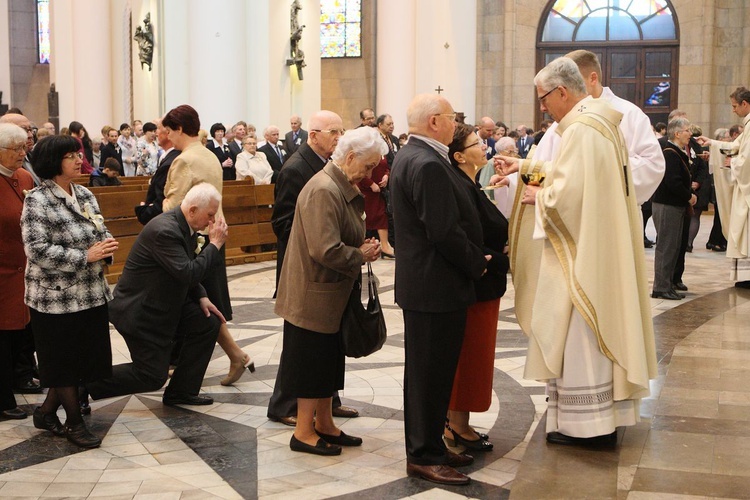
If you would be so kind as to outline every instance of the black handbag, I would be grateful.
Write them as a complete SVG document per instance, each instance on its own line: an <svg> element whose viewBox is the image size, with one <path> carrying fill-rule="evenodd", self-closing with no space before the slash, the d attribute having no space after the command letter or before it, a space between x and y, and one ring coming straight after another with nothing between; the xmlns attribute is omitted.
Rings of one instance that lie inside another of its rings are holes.
<svg viewBox="0 0 750 500"><path fill-rule="evenodd" d="M367 356L381 349L387 337L386 326L370 262L367 265L368 287L369 297L367 307L363 307L361 299L361 285L360 281L355 282L342 318L340 339L342 351L346 356L356 358Z"/></svg>

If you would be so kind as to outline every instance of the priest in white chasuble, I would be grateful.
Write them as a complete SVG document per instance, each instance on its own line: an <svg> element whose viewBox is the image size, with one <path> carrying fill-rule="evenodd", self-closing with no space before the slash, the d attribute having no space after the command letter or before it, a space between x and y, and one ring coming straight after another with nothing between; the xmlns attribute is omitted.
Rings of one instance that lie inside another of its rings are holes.
<svg viewBox="0 0 750 500"><path fill-rule="evenodd" d="M723 142L702 137L698 140L703 145L710 145L711 159L725 154L731 158L728 171L722 168L714 172L714 177L719 211L729 215L724 222L722 227L724 234L728 241L726 257L733 259L731 278L736 282L735 286L741 288L750 288L750 132L747 128L750 124L750 90L744 87L738 87L730 96L733 112L743 120L744 130L733 142Z"/></svg>
<svg viewBox="0 0 750 500"><path fill-rule="evenodd" d="M523 206L514 208L512 235L527 238L510 241L517 266L528 245L529 253L540 252L539 261L526 260L514 270L514 279L526 279L523 296L516 298L520 324L529 337L529 348L524 378L547 381L548 388L547 438L549 442L590 446L615 446L617 426L634 425L639 419L639 400L649 395L649 379L657 376L655 350L639 211L628 162L628 153L619 125L622 115L603 100L596 100L587 95L585 84L576 64L564 56L550 63L534 79L542 111L547 112L559 123L556 132L561 138L558 152L551 162L527 161L520 165L522 174L535 169L546 173L540 186L522 185L519 199ZM530 209L535 216L528 222ZM522 210L527 216L516 217Z"/></svg>

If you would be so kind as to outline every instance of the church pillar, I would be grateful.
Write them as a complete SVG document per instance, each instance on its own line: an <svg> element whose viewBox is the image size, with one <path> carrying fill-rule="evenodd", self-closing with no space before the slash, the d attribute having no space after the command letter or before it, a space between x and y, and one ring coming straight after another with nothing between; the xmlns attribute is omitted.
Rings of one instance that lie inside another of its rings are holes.
<svg viewBox="0 0 750 500"><path fill-rule="evenodd" d="M66 127L73 120L83 123L92 138L98 136L100 127L111 122L113 95L112 66L110 50L110 3L97 0L57 0L50 3L51 33L50 82L55 84L59 93L60 113L60 127Z"/></svg>
<svg viewBox="0 0 750 500"><path fill-rule="evenodd" d="M289 56L290 2L263 0L216 0L210 3L200 0L163 0L163 41L162 56L164 71L164 113L178 104L189 103L200 113L202 127L208 129L214 122L222 122L227 128L240 119L253 123L260 131L271 122L284 131L288 129L288 118L294 112L306 118L320 106L319 19L319 2L303 0L298 23L306 25L301 39L307 65L304 69L304 82L296 80L296 69L284 65Z"/></svg>
<svg viewBox="0 0 750 500"><path fill-rule="evenodd" d="M11 102L11 92L10 63L10 48L9 43L0 44L0 92L2 92L2 103L9 106ZM0 0L0 40L10 41L10 36L8 0Z"/></svg>

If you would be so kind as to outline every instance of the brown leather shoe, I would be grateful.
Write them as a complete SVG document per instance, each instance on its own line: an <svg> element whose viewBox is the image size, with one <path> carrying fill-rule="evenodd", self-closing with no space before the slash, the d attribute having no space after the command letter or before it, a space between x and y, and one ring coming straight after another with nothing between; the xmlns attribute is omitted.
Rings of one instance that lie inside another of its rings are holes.
<svg viewBox="0 0 750 500"><path fill-rule="evenodd" d="M465 454L458 454L447 450L447 454L448 460L446 464L451 467L461 467L471 465L474 461L473 456Z"/></svg>
<svg viewBox="0 0 750 500"><path fill-rule="evenodd" d="M359 416L359 412L356 409L342 405L343 406L336 407L332 409L332 415L336 417L355 418Z"/></svg>
<svg viewBox="0 0 750 500"><path fill-rule="evenodd" d="M407 476L417 477L440 484L451 485L466 485L470 483L470 478L447 465L419 465L407 463Z"/></svg>
<svg viewBox="0 0 750 500"><path fill-rule="evenodd" d="M295 427L297 422L297 417L295 416L287 416L285 417L269 417L270 421L278 422L291 427Z"/></svg>

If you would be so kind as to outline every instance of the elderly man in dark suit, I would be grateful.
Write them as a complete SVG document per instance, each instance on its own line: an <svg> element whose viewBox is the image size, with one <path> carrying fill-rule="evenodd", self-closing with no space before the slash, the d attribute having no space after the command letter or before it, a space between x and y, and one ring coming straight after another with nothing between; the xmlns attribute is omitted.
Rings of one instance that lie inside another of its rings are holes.
<svg viewBox="0 0 750 500"><path fill-rule="evenodd" d="M164 151L158 162L157 169L150 182L145 201L135 208L135 212L138 219L143 225L147 224L150 220L162 213L162 203L164 199L164 189L168 173L173 160L182 152L174 148L173 144L169 139L167 131L163 125L161 119L153 121L157 125L156 136L158 145Z"/></svg>
<svg viewBox="0 0 750 500"><path fill-rule="evenodd" d="M269 163L274 171L278 173L289 157L287 151L284 149L279 141L279 131L278 127L271 125L264 130L264 137L267 143L257 149L264 153Z"/></svg>
<svg viewBox="0 0 750 500"><path fill-rule="evenodd" d="M285 134L285 147L291 156L303 144L307 143L308 132L301 128L301 118L297 115L292 115L290 118L290 122L291 130Z"/></svg>
<svg viewBox="0 0 750 500"><path fill-rule="evenodd" d="M323 168L335 149L339 138L343 132L343 123L341 117L334 112L323 110L312 115L308 124L309 132L307 143L301 145L285 164L279 175L275 185L275 201L272 218L272 226L277 238L277 285L278 283L291 230L298 196L307 182ZM268 418L291 426L296 426L296 399L280 392L278 378L268 408ZM342 406L338 395L334 395L333 406L333 416L354 417L358 416L357 410Z"/></svg>
<svg viewBox="0 0 750 500"><path fill-rule="evenodd" d="M462 345L468 306L476 301L473 283L485 272L488 258L482 250L483 233L475 203L462 185L461 172L451 167L448 158L448 145L453 139L456 112L445 98L430 93L415 96L407 110L410 140L395 157L390 182L396 229L399 239L399 251L395 273L395 299L403 311L405 332L404 408L407 474L443 484L460 485L469 484L470 478L452 468L472 464L473 457L450 452L442 441L443 429L455 373Z"/></svg>
<svg viewBox="0 0 750 500"><path fill-rule="evenodd" d="M209 183L196 184L187 194L180 206L155 218L144 227L131 250L109 306L110 321L125 338L133 362L114 366L112 378L88 384L86 388L94 399L159 390L167 379L172 345L178 335L183 344L175 370L163 396L163 404L209 405L213 403L212 398L198 395L205 372L211 357L223 316L209 300L200 282L208 272L220 265L220 249L227 238L227 226L223 219L215 219L221 199L219 192ZM209 245L196 257L201 241L197 231L209 227Z"/></svg>

